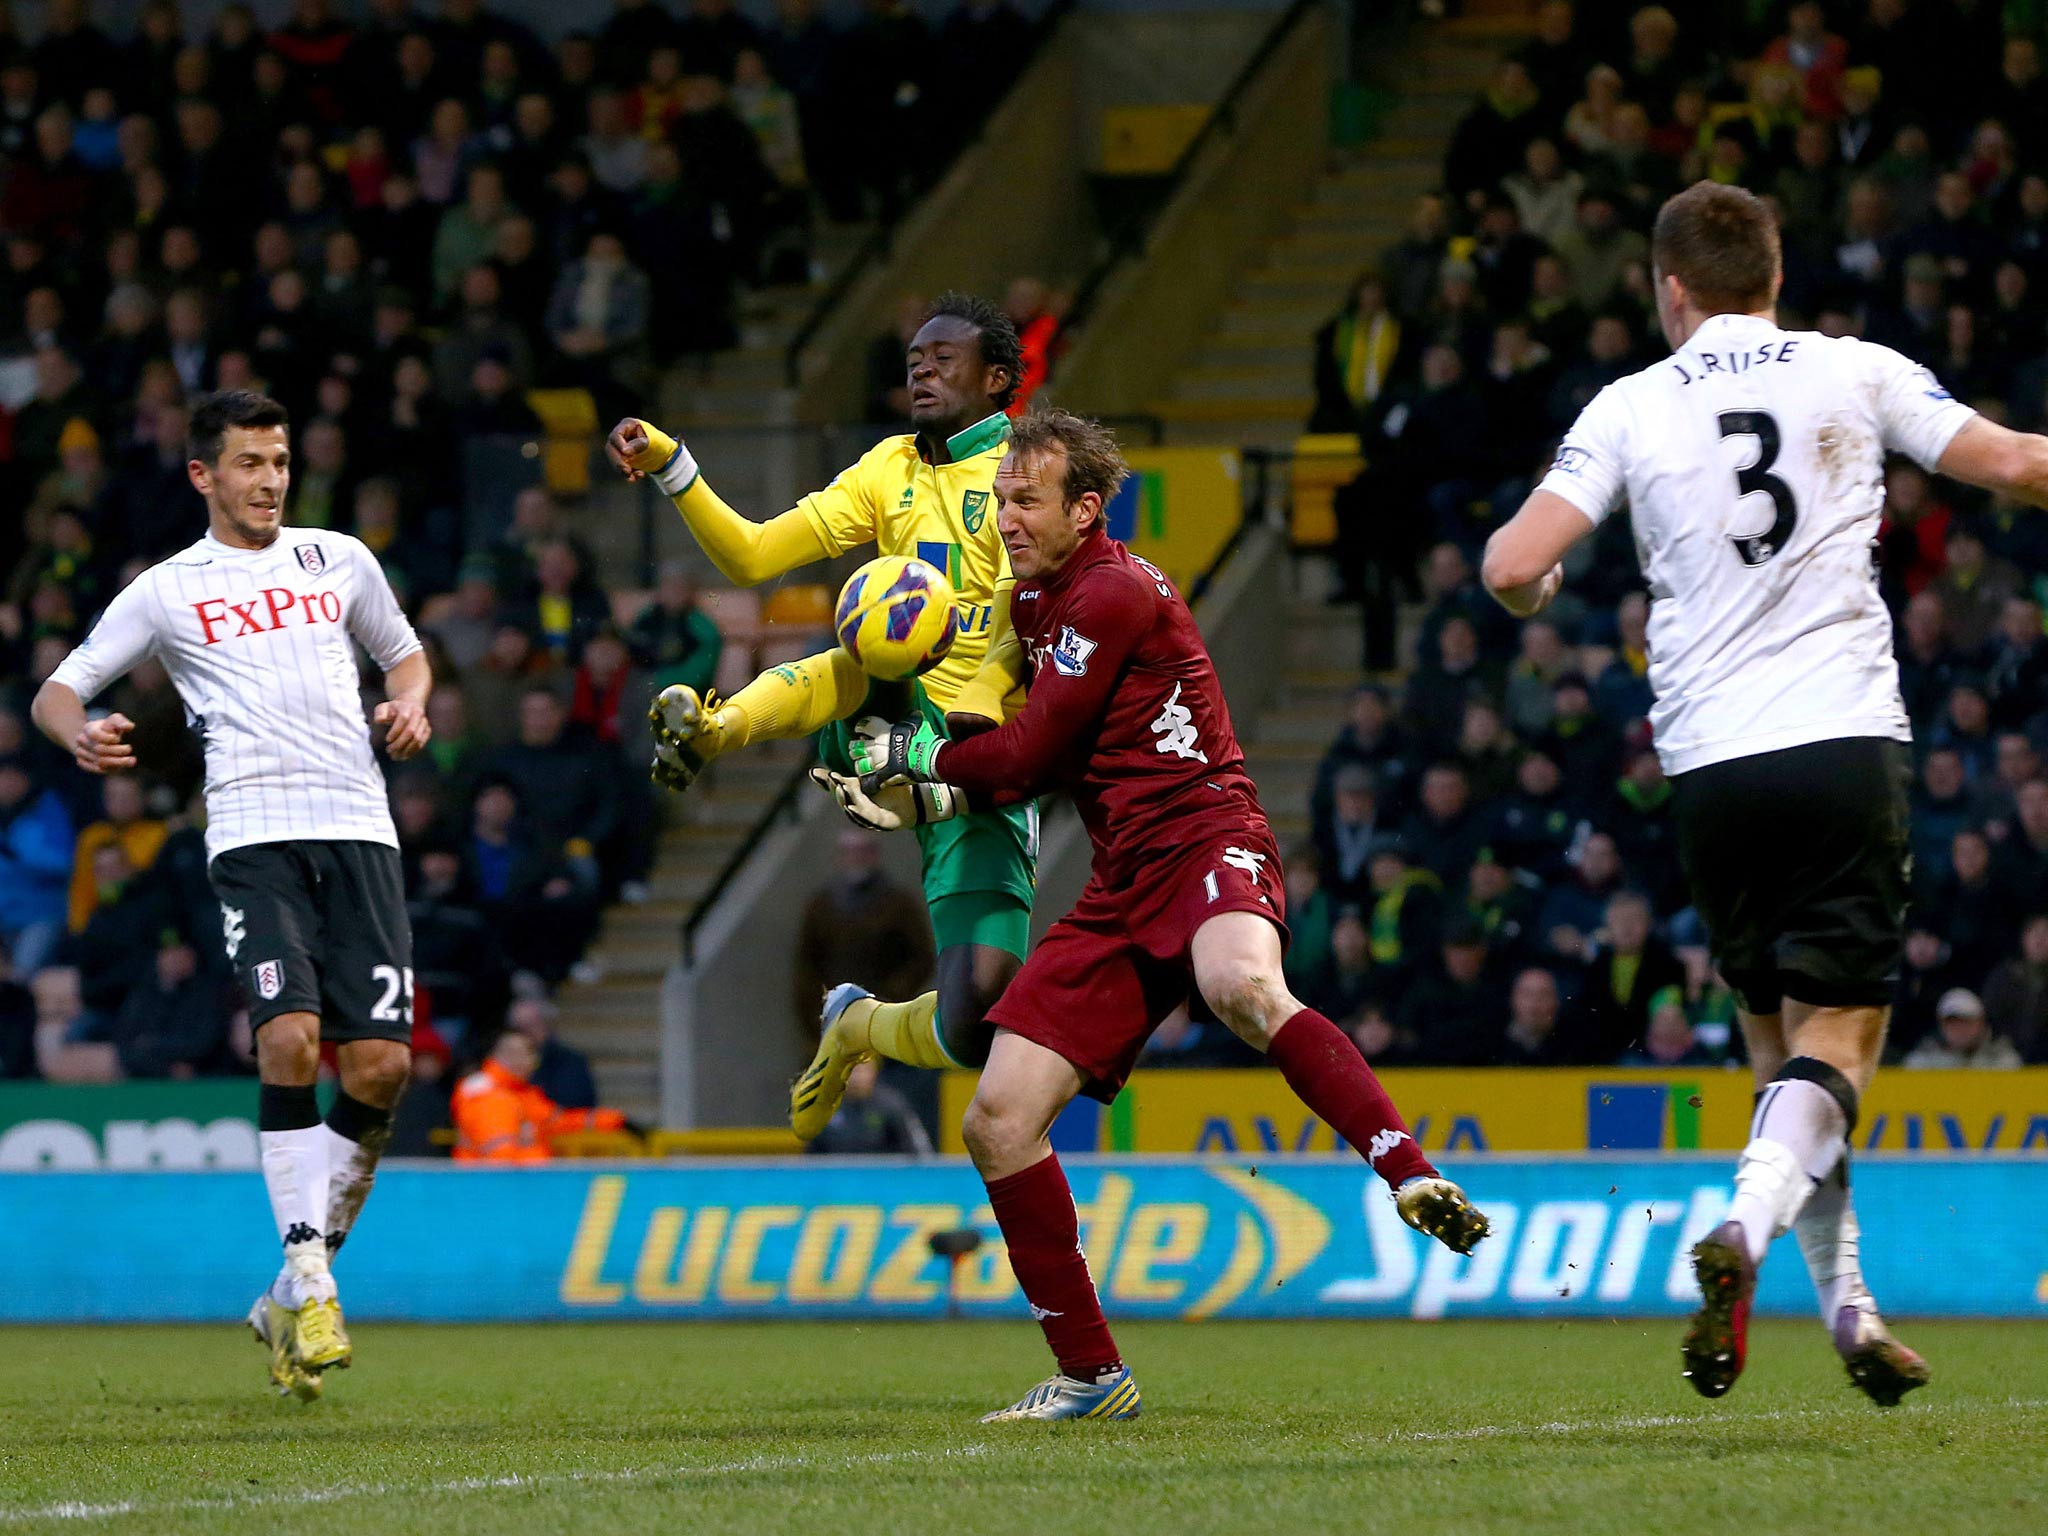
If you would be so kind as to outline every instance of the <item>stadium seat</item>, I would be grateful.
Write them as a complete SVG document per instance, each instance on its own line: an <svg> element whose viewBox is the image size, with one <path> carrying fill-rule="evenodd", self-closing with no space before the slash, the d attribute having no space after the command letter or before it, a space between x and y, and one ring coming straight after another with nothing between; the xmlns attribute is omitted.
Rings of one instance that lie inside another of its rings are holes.
<svg viewBox="0 0 2048 1536"><path fill-rule="evenodd" d="M580 496L588 493L591 485L590 464L593 442L599 434L599 420L595 402L589 391L577 387L528 390L525 400L543 425L543 478L548 490L559 495Z"/></svg>
<svg viewBox="0 0 2048 1536"><path fill-rule="evenodd" d="M1365 464L1359 439L1355 434L1315 434L1299 437L1294 444L1291 472L1291 538L1296 547L1324 547L1334 542L1337 533L1333 506L1334 494L1362 473Z"/></svg>
<svg viewBox="0 0 2048 1536"><path fill-rule="evenodd" d="M832 628L833 604L831 589L821 584L800 584L777 589L769 595L762 607L761 617L765 625L816 632L828 631Z"/></svg>
<svg viewBox="0 0 2048 1536"><path fill-rule="evenodd" d="M647 1155L654 1157L691 1156L771 1156L798 1155L804 1146L786 1126L676 1129L656 1129L648 1132L645 1141Z"/></svg>

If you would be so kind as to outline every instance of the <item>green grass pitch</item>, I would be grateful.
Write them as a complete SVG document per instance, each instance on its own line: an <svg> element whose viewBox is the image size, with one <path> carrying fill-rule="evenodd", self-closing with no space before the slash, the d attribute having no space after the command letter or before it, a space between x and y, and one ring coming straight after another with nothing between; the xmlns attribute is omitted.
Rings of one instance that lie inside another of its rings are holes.
<svg viewBox="0 0 2048 1536"><path fill-rule="evenodd" d="M1146 1416L1132 1424L978 1426L977 1415L1009 1401L1049 1368L1029 1324L359 1327L356 1364L310 1409L267 1395L262 1351L230 1328L0 1329L0 1536L23 1531L491 1536L530 1532L940 1533L1098 1531L1130 1536L1158 1533L1627 1533L1987 1533L2048 1529L2048 1348L2038 1324L1942 1322L1900 1328L1934 1365L1936 1382L1888 1413L1851 1391L1815 1321L1759 1324L1749 1372L1727 1399L1703 1403L1677 1377L1677 1321L1125 1324L1117 1330L1146 1394Z"/></svg>

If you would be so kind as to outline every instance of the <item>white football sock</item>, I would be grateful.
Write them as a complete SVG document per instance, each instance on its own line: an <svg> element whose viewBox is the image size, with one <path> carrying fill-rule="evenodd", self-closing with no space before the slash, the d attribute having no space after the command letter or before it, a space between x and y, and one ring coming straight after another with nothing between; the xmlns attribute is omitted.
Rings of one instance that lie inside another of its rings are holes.
<svg viewBox="0 0 2048 1536"><path fill-rule="evenodd" d="M1794 1232L1817 1292L1823 1322L1832 1329L1841 1306L1853 1305L1874 1314L1877 1308L1860 1268L1860 1232L1850 1195L1846 1157L1814 1191L1794 1222Z"/></svg>
<svg viewBox="0 0 2048 1536"><path fill-rule="evenodd" d="M1824 1179L1846 1152L1847 1117L1834 1096L1818 1084L1804 1079L1780 1079L1767 1086L1753 1118L1750 1141L1739 1161L1729 1218L1741 1226L1752 1260L1760 1264L1771 1241L1790 1228L1818 1182Z"/></svg>
<svg viewBox="0 0 2048 1536"><path fill-rule="evenodd" d="M259 1132L262 1169L290 1280L288 1305L297 1306L311 1299L332 1299L335 1293L328 1267L324 1229L328 1199L328 1152L325 1127L318 1124L297 1129Z"/></svg>
<svg viewBox="0 0 2048 1536"><path fill-rule="evenodd" d="M354 1224L373 1185L376 1169L389 1136L388 1126L383 1134L361 1143L347 1139L324 1122L318 1128L327 1156L327 1191L324 1238L330 1265ZM271 1289L274 1297L284 1305L297 1305L293 1297L293 1270L288 1257Z"/></svg>
<svg viewBox="0 0 2048 1536"><path fill-rule="evenodd" d="M352 1228L374 1183L376 1170L390 1135L388 1121L378 1134L372 1134L360 1142L350 1140L323 1123L321 1130L326 1140L329 1163L329 1194L326 1217L326 1237L330 1258L339 1250Z"/></svg>

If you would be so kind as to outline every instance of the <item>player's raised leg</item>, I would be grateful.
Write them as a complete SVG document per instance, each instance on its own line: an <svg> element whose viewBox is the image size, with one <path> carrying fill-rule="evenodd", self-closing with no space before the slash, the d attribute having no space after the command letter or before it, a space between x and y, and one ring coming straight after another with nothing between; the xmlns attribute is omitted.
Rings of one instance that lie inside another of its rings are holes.
<svg viewBox="0 0 2048 1536"><path fill-rule="evenodd" d="M985 1416L984 1422L1015 1420L1118 1419L1137 1417L1141 1403L1138 1387L1111 1337L1079 1238L1078 1216L1069 1183L1048 1139L1052 1121L1085 1084L1081 1069L1046 1047L1006 1031L996 1034L985 1070L963 1120L963 1139L984 1181L1020 1287L1060 1369L1011 1406Z"/></svg>
<svg viewBox="0 0 2048 1536"><path fill-rule="evenodd" d="M656 745L655 781L677 791L687 789L710 761L725 752L755 741L801 739L854 712L866 696L871 682L848 653L838 648L767 669L723 704L685 684L670 685L656 699L649 714Z"/></svg>
<svg viewBox="0 0 2048 1536"><path fill-rule="evenodd" d="M1300 1099L1359 1152L1394 1191L1400 1216L1411 1226L1463 1254L1490 1230L1487 1220L1452 1181L1444 1178L1421 1152L1397 1107L1351 1041L1329 1019L1295 999L1284 984L1279 930L1262 914L1239 910L1211 917L1196 930L1190 949L1197 987L1230 1029L1268 1055Z"/></svg>
<svg viewBox="0 0 2048 1536"><path fill-rule="evenodd" d="M980 890L928 895L937 952L937 988L901 1003L879 999L852 982L829 990L821 1011L821 1041L812 1061L791 1089L791 1127L802 1140L812 1140L823 1131L842 1101L847 1077L857 1063L875 1055L926 1070L981 1067L987 1060L994 1031L986 1015L1022 965L1029 935L1030 899L1006 890ZM927 890L937 872L927 867Z"/></svg>

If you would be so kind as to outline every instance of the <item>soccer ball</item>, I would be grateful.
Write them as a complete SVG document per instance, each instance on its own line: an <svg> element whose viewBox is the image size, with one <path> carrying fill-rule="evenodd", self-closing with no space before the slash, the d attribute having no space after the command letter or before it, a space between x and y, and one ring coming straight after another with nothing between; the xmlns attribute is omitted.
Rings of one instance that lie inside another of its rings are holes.
<svg viewBox="0 0 2048 1536"><path fill-rule="evenodd" d="M923 560L901 556L882 556L863 565L850 576L840 593L834 613L837 640L869 675L886 680L898 680L926 672L945 659L958 634L957 598L941 571Z"/></svg>

